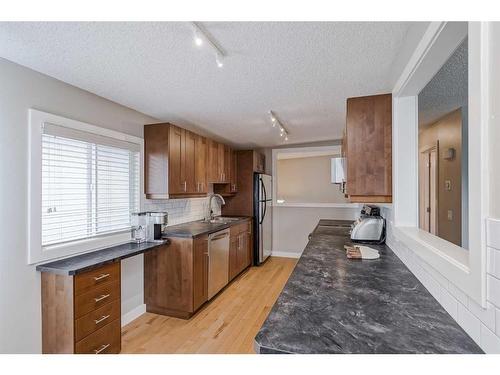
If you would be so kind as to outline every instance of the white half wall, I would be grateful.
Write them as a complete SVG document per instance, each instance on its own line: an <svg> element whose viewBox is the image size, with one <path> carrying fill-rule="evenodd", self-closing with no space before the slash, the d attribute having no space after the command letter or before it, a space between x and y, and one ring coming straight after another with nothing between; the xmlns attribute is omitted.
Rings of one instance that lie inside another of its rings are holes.
<svg viewBox="0 0 500 375"><path fill-rule="evenodd" d="M277 256L292 257L300 257L308 241L308 236L314 229L320 219L331 219L354 220L359 217L360 209L356 204L353 208L325 207L301 207L279 206L273 207L273 255Z"/></svg>

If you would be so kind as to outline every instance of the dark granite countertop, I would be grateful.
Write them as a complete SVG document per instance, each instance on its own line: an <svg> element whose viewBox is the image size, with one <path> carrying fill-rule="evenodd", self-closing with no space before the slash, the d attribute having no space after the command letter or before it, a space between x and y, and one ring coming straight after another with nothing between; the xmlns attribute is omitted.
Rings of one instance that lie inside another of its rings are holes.
<svg viewBox="0 0 500 375"><path fill-rule="evenodd" d="M348 227L337 227L335 222L321 220L318 225L285 287L255 339L256 351L260 353L483 353L479 347L440 305L392 251L389 247L382 245L372 246L380 251L381 257L375 260L350 260L345 257L344 244L349 243Z"/></svg>
<svg viewBox="0 0 500 375"><path fill-rule="evenodd" d="M242 222L250 219L250 217L236 217L240 220L235 220L229 223L212 223L201 221L203 220L189 222L172 226L168 226L163 234L166 237L170 237L193 238L202 235L211 233L228 228L231 226L236 225Z"/></svg>
<svg viewBox="0 0 500 375"><path fill-rule="evenodd" d="M167 244L169 240L165 240L163 243L159 242L150 242L138 243L132 242L119 245L88 253L78 255L44 264L37 265L35 270L42 272L48 272L66 275L74 275L97 268L103 265L140 254L160 246Z"/></svg>

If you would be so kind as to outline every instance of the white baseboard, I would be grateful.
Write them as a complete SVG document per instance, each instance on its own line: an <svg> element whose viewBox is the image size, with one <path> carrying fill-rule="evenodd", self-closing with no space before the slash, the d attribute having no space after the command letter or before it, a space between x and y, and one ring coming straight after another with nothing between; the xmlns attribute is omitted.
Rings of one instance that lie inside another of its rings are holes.
<svg viewBox="0 0 500 375"><path fill-rule="evenodd" d="M271 256L276 257L297 258L300 258L302 251L299 252L295 251L272 251L272 252Z"/></svg>
<svg viewBox="0 0 500 375"><path fill-rule="evenodd" d="M143 304L136 307L130 311L122 315L121 320L121 325L122 327L126 325L134 320L146 312L146 306L147 305Z"/></svg>

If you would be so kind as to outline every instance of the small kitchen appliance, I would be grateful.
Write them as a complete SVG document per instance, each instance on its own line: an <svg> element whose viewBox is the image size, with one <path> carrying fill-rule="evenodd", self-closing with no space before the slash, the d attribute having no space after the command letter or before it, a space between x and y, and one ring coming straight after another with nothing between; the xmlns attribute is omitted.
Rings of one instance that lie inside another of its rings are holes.
<svg viewBox="0 0 500 375"><path fill-rule="evenodd" d="M131 214L131 238L133 242L139 243L146 242L147 238L147 212L135 212Z"/></svg>
<svg viewBox="0 0 500 375"><path fill-rule="evenodd" d="M386 230L385 219L380 216L380 208L372 205L365 205L362 210L360 218L357 219L352 226L351 233L351 239L353 242L368 243L376 243L381 244L385 242Z"/></svg>
<svg viewBox="0 0 500 375"><path fill-rule="evenodd" d="M147 212L148 222L148 229L147 242L163 242L162 235L166 229L168 222L168 214L165 212Z"/></svg>

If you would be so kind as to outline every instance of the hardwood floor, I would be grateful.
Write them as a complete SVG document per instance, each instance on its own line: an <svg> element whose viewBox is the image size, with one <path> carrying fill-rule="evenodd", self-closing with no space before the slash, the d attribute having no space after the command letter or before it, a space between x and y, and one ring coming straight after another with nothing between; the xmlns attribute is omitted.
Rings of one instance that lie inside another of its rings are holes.
<svg viewBox="0 0 500 375"><path fill-rule="evenodd" d="M189 320L185 320L147 313L122 328L122 353L254 353L254 338L284 286L295 266L297 259L271 257L263 266L250 268L238 277L224 290Z"/></svg>

